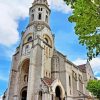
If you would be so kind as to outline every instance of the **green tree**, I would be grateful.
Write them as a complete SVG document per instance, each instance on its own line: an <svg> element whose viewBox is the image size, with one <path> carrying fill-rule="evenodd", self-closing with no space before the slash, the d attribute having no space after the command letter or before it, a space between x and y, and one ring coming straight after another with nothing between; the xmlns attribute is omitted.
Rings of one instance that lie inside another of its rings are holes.
<svg viewBox="0 0 100 100"><path fill-rule="evenodd" d="M73 13L69 18L69 20L70 22L74 22L76 24L74 28L75 30L75 34L78 35L79 39L79 43L86 46L87 51L87 55L90 61L93 57L95 57L99 55L100 55L100 0L63 0L68 4L66 5L71 5L72 10L73 8Z"/></svg>
<svg viewBox="0 0 100 100"><path fill-rule="evenodd" d="M87 85L87 89L95 96L100 100L100 80L90 80Z"/></svg>

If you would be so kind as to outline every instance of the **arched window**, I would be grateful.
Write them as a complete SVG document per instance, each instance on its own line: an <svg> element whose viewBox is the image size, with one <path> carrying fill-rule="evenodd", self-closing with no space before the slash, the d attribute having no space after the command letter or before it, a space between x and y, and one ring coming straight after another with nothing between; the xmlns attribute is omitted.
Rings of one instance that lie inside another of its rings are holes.
<svg viewBox="0 0 100 100"><path fill-rule="evenodd" d="M42 8L38 8L38 11L42 11L44 9Z"/></svg>
<svg viewBox="0 0 100 100"><path fill-rule="evenodd" d="M48 39L46 38L45 37L45 42L48 43Z"/></svg>
<svg viewBox="0 0 100 100"><path fill-rule="evenodd" d="M51 38L47 35L42 36L44 37L44 43L48 43L52 48L52 42Z"/></svg>
<svg viewBox="0 0 100 100"><path fill-rule="evenodd" d="M48 75L47 71L46 73L46 77Z"/></svg>
<svg viewBox="0 0 100 100"><path fill-rule="evenodd" d="M32 41L32 36L28 37L27 41L29 42Z"/></svg>
<svg viewBox="0 0 100 100"><path fill-rule="evenodd" d="M36 9L32 9L31 12L33 13L35 10Z"/></svg>
<svg viewBox="0 0 100 100"><path fill-rule="evenodd" d="M29 45L26 45L25 50L25 54L29 53L30 51Z"/></svg>
<svg viewBox="0 0 100 100"><path fill-rule="evenodd" d="M40 11L40 8L38 8L38 11Z"/></svg>
<svg viewBox="0 0 100 100"><path fill-rule="evenodd" d="M42 91L39 91L39 95L38 100L42 100Z"/></svg>
<svg viewBox="0 0 100 100"><path fill-rule="evenodd" d="M69 75L69 86L71 86L71 77Z"/></svg>
<svg viewBox="0 0 100 100"><path fill-rule="evenodd" d="M46 15L45 21L48 23L48 16Z"/></svg>
<svg viewBox="0 0 100 100"><path fill-rule="evenodd" d="M49 74L49 78L51 76L50 72Z"/></svg>
<svg viewBox="0 0 100 100"><path fill-rule="evenodd" d="M42 14L40 12L38 15L38 19L41 20L42 18Z"/></svg>
<svg viewBox="0 0 100 100"><path fill-rule="evenodd" d="M44 55L46 55L46 46L44 46Z"/></svg>
<svg viewBox="0 0 100 100"><path fill-rule="evenodd" d="M24 82L27 83L28 81L28 75L24 75Z"/></svg>
<svg viewBox="0 0 100 100"><path fill-rule="evenodd" d="M47 15L48 13L48 11L46 10Z"/></svg>
<svg viewBox="0 0 100 100"><path fill-rule="evenodd" d="M32 22L34 19L34 14L32 14Z"/></svg>

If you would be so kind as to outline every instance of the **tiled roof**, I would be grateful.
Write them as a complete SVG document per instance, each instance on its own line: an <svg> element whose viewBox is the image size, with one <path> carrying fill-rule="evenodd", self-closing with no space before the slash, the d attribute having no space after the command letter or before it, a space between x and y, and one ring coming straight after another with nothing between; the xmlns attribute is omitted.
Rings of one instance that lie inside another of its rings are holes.
<svg viewBox="0 0 100 100"><path fill-rule="evenodd" d="M86 69L85 65L87 64L81 64L83 65L79 65L78 67L80 70L81 71L85 73L86 73Z"/></svg>
<svg viewBox="0 0 100 100"><path fill-rule="evenodd" d="M47 85L50 86L52 84L52 80L49 78L46 77L41 80Z"/></svg>

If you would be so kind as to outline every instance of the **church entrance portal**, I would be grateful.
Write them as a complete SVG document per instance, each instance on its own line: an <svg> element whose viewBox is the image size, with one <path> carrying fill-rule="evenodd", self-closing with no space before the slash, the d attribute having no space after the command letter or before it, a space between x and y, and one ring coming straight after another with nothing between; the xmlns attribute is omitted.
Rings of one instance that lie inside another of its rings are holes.
<svg viewBox="0 0 100 100"><path fill-rule="evenodd" d="M55 100L61 100L61 90L59 86L57 86L55 90L56 95Z"/></svg>
<svg viewBox="0 0 100 100"><path fill-rule="evenodd" d="M26 100L27 98L27 88L26 86L23 90L22 88L21 99L22 100Z"/></svg>
<svg viewBox="0 0 100 100"><path fill-rule="evenodd" d="M22 99L20 100L26 100L27 96L27 91L26 90L22 92Z"/></svg>

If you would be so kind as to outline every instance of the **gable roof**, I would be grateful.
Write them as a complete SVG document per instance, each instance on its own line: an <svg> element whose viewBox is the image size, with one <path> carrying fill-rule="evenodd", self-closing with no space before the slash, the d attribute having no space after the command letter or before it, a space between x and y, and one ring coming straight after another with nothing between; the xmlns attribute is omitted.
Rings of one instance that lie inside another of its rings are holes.
<svg viewBox="0 0 100 100"><path fill-rule="evenodd" d="M43 80L41 81L43 81L45 85L50 86L52 83L53 82L52 79L45 77L41 79Z"/></svg>
<svg viewBox="0 0 100 100"><path fill-rule="evenodd" d="M83 65L79 65L78 67L80 71L86 73L86 64L81 64Z"/></svg>

